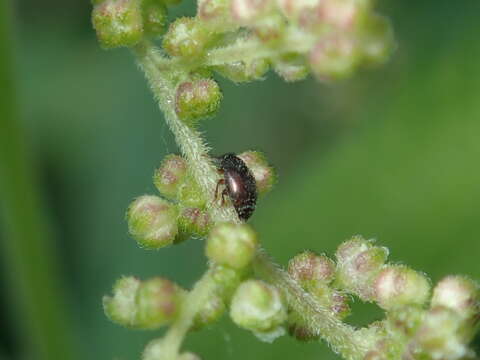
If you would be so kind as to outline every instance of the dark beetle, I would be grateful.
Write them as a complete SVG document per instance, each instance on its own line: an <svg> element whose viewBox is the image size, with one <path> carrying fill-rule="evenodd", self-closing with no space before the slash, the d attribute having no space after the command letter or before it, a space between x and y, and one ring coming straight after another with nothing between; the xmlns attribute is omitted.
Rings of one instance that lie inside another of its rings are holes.
<svg viewBox="0 0 480 360"><path fill-rule="evenodd" d="M224 184L225 188L222 192L222 205L224 202L224 196L228 195L231 200L236 211L240 219L244 221L248 220L255 209L257 197L256 183L255 179L243 160L232 153L227 153L219 158L219 163L218 168L220 173L224 174L224 178L218 181L215 194L215 198L217 198L219 185Z"/></svg>

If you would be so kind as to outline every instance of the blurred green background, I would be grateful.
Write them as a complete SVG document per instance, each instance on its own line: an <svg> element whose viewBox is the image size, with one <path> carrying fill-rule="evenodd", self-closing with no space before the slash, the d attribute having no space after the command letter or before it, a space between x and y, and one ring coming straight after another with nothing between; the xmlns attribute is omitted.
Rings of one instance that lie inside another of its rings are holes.
<svg viewBox="0 0 480 360"><path fill-rule="evenodd" d="M83 359L138 359L145 342L163 332L128 331L109 322L102 313L101 298L120 275L166 276L189 288L206 267L199 239L157 252L142 251L128 235L124 215L130 200L143 193L155 193L150 176L165 154L178 151L143 78L127 50L101 51L90 25L88 1L73 0L11 1L11 12L2 11L2 30L10 18L10 40L1 32L0 67L0 199L2 203L1 236L0 359L78 360ZM399 47L386 67L359 73L354 79L335 85L323 85L311 80L287 85L270 72L266 80L241 86L220 80L225 96L219 116L206 122L203 127L216 154L257 148L265 152L279 172L279 183L269 196L262 200L251 222L258 229L265 247L281 263L305 248L332 253L340 242L357 233L390 247L392 261L406 263L429 274L434 282L449 273L464 273L480 280L479 252L480 194L480 44L478 40L480 4L477 0L452 1L444 0L404 1L380 0L379 9L392 19ZM234 327L226 316L220 324L189 336L184 348L198 353L205 359L332 359L336 356L322 343L301 344L285 336L272 345L261 343L249 333ZM351 323L363 324L381 315L374 307L355 303ZM191 15L194 3L190 1L175 11Z"/></svg>

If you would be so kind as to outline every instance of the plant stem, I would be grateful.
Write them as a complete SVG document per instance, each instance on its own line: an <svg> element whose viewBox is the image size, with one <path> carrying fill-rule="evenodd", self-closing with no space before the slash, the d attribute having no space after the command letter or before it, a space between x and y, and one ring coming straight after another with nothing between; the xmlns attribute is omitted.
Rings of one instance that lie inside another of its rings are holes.
<svg viewBox="0 0 480 360"><path fill-rule="evenodd" d="M165 116L166 121L174 135L183 155L186 159L190 170L205 194L213 194L218 178L218 174L208 155L208 148L203 141L199 133L186 125L178 118L175 112L175 90L174 75L176 71L174 62L170 63L172 68L165 67L166 61L150 43L143 43L136 48L137 59ZM297 282L270 260L263 250L259 250L254 261L255 270L284 291L290 306L305 318L305 322L337 352L348 360L357 360L362 358L367 349L362 343L355 340L355 329L334 317L327 308L323 307L309 294L303 291ZM167 360L175 359L182 340L189 328L194 317L206 300L208 293L212 291L212 284L208 271L187 297L182 315L172 326L162 343L167 348ZM214 222L228 221L236 223L240 222L232 206L219 206L213 202L210 204L210 213ZM239 53L251 53L245 51L245 45L235 50L232 44L231 52L224 60ZM153 356L144 360L154 360ZM256 46L254 43L247 46Z"/></svg>
<svg viewBox="0 0 480 360"><path fill-rule="evenodd" d="M9 288L3 292L9 297L13 309L8 312L14 326L18 328L18 344L22 357L40 359L71 359L75 357L72 347L72 339L68 323L69 317L65 308L64 297L59 277L62 273L55 258L55 249L51 241L52 233L31 162L23 132L19 123L16 107L9 24L7 16L11 13L8 1L1 1L0 8L0 81L2 92L0 99L0 204L2 232L2 240L0 246L0 254Z"/></svg>
<svg viewBox="0 0 480 360"><path fill-rule="evenodd" d="M326 341L333 350L347 360L358 360L363 358L368 349L366 344L359 341L355 334L355 329L351 326L344 323L332 315L331 311L317 302L309 293L305 292L297 282L287 273L272 261L263 249L259 249L254 260L254 266L255 272L278 287L284 293L291 308L301 315L305 323L313 333L317 333L322 338Z"/></svg>

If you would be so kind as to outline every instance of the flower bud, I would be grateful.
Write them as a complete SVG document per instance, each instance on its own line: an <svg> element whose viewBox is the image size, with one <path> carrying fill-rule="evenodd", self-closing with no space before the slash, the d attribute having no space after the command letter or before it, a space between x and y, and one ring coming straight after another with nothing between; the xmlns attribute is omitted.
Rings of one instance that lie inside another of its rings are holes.
<svg viewBox="0 0 480 360"><path fill-rule="evenodd" d="M329 38L323 38L316 44L310 53L309 57L309 61L312 71L319 80L328 81L340 80L350 76L356 68L360 59L357 45L354 39L344 36L337 35Z"/></svg>
<svg viewBox="0 0 480 360"><path fill-rule="evenodd" d="M430 286L429 281L426 276L405 266L393 265L386 267L380 272L375 280L373 289L375 301L384 309L389 310L396 307L411 304L424 304L428 299L430 291Z"/></svg>
<svg viewBox="0 0 480 360"><path fill-rule="evenodd" d="M157 249L171 244L174 240L178 232L177 221L177 210L175 206L167 201L156 196L145 195L136 199L129 207L127 215L130 233L140 246L149 249Z"/></svg>
<svg viewBox="0 0 480 360"><path fill-rule="evenodd" d="M389 57L395 47L395 43L392 28L387 18L373 14L369 18L363 30L363 33L360 38L363 57L362 62L373 65L381 64L388 60Z"/></svg>
<svg viewBox="0 0 480 360"><path fill-rule="evenodd" d="M298 55L293 54L291 55L285 56L277 60L276 61L274 67L275 72L287 82L292 82L302 80L308 76L309 70L306 65L303 57Z"/></svg>
<svg viewBox="0 0 480 360"><path fill-rule="evenodd" d="M250 226L246 224L221 223L215 226L211 232L207 241L206 250L207 257L212 261L221 265L229 266L235 269L241 269L249 265L254 256L258 242L256 234Z"/></svg>
<svg viewBox="0 0 480 360"><path fill-rule="evenodd" d="M333 280L335 273L335 263L325 255L317 255L311 251L304 251L290 260L288 264L288 273L305 288L308 289L313 287L318 283L322 283L327 284Z"/></svg>
<svg viewBox="0 0 480 360"><path fill-rule="evenodd" d="M202 21L206 22L215 29L216 32L227 31L236 29L239 25L232 21L230 11L230 2L227 0L198 0L197 2L198 10L197 15Z"/></svg>
<svg viewBox="0 0 480 360"><path fill-rule="evenodd" d="M210 40L210 36L208 28L201 22L194 18L183 17L174 21L170 26L167 33L165 35L163 41L163 47L168 54L172 56L178 56L190 58L198 56L202 54L207 44Z"/></svg>
<svg viewBox="0 0 480 360"><path fill-rule="evenodd" d="M461 328L463 321L462 317L455 312L447 308L438 307L431 310L427 313L422 324L415 337L415 343L416 347L414 351L416 358L438 359L453 360L459 359L467 355L469 351L461 334Z"/></svg>
<svg viewBox="0 0 480 360"><path fill-rule="evenodd" d="M254 177L255 178L257 193L261 196L265 194L271 190L276 180L276 175L274 169L267 162L263 154L257 151L247 151L237 155L246 165Z"/></svg>
<svg viewBox="0 0 480 360"><path fill-rule="evenodd" d="M240 283L242 279L242 273L229 267L221 265L214 265L212 269L212 279L216 282L217 294L223 299L225 303L229 303L232 295Z"/></svg>
<svg viewBox="0 0 480 360"><path fill-rule="evenodd" d="M178 220L178 225L181 233L188 235L194 234L198 236L206 236L212 224L208 212L202 210L198 208L187 207L180 210L180 214Z"/></svg>
<svg viewBox="0 0 480 360"><path fill-rule="evenodd" d="M372 300L373 294L373 284L375 277L380 271L385 262L388 255L388 248L373 246L371 241L367 241L360 237L354 237L353 239L343 243L338 249L336 253L337 261L337 282L345 289L357 295L364 300Z"/></svg>
<svg viewBox="0 0 480 360"><path fill-rule="evenodd" d="M170 154L165 157L160 166L155 172L153 179L154 184L160 193L166 197L171 199L175 199L179 188L183 182L187 173L187 164L182 156Z"/></svg>
<svg viewBox="0 0 480 360"><path fill-rule="evenodd" d="M113 288L113 297L107 296L103 296L103 305L105 313L110 320L121 325L129 327L135 327L136 323L135 314L136 316L136 310L135 297L141 281L133 277L123 277L117 281Z"/></svg>
<svg viewBox="0 0 480 360"><path fill-rule="evenodd" d="M420 305L407 305L396 308L395 311L391 311L387 313L387 319L389 328L398 333L402 334L406 339L412 337L417 331L423 320L425 312Z"/></svg>
<svg viewBox="0 0 480 360"><path fill-rule="evenodd" d="M281 294L277 288L262 281L258 280L249 280L242 283L238 288L233 297L231 305L230 314L233 321L240 327L259 333L264 333L275 332L287 319L287 315L286 308L282 301Z"/></svg>
<svg viewBox="0 0 480 360"><path fill-rule="evenodd" d="M242 25L247 25L252 23L253 21L266 14L271 10L273 4L273 0L231 0L231 12L233 19Z"/></svg>
<svg viewBox="0 0 480 360"><path fill-rule="evenodd" d="M165 27L167 20L167 12L166 8L164 4L157 0L143 0L143 14L144 28L146 33L151 36L157 36L163 34L165 31Z"/></svg>
<svg viewBox="0 0 480 360"><path fill-rule="evenodd" d="M253 27L254 32L257 36L263 43L267 43L271 45L280 40L284 35L287 23L283 16L279 14L272 14L268 16L255 22L255 24Z"/></svg>
<svg viewBox="0 0 480 360"><path fill-rule="evenodd" d="M199 329L205 326L213 323L218 320L224 313L226 308L224 303L222 299L216 295L212 295L208 300L202 308L197 314L194 319L193 328L195 329Z"/></svg>
<svg viewBox="0 0 480 360"><path fill-rule="evenodd" d="M318 11L319 21L334 26L334 27L344 31L353 30L363 19L371 4L371 1L343 0L326 0L319 3Z"/></svg>
<svg viewBox="0 0 480 360"><path fill-rule="evenodd" d="M202 191L196 180L192 175L187 173L187 175L184 180L180 185L178 189L177 196L177 200L185 207L191 207L203 209L205 206L206 200Z"/></svg>
<svg viewBox="0 0 480 360"><path fill-rule="evenodd" d="M213 79L201 79L181 83L177 88L175 99L175 110L180 119L187 124L191 126L196 124L197 120L214 115L219 107L222 94L218 85Z"/></svg>
<svg viewBox="0 0 480 360"><path fill-rule="evenodd" d="M269 67L269 62L265 59L256 59L248 62L240 61L224 65L216 66L215 65L214 69L223 76L235 82L247 82L255 80L261 79L264 74L268 71Z"/></svg>
<svg viewBox="0 0 480 360"><path fill-rule="evenodd" d="M92 21L100 43L103 48L112 48L124 46L132 46L138 43L143 38L143 30L142 15L140 5L140 1L136 0L106 0L95 5L92 14Z"/></svg>
<svg viewBox="0 0 480 360"><path fill-rule="evenodd" d="M173 283L166 278L156 277L143 282L140 286L137 292L136 299L137 311L136 318L137 326L146 329L154 329L166 324L175 318L179 310L182 299L182 291Z"/></svg>
<svg viewBox="0 0 480 360"><path fill-rule="evenodd" d="M455 311L466 318L473 316L478 315L479 311L479 285L472 280L462 276L448 276L441 280L434 289L431 304L432 307L441 306L449 308Z"/></svg>

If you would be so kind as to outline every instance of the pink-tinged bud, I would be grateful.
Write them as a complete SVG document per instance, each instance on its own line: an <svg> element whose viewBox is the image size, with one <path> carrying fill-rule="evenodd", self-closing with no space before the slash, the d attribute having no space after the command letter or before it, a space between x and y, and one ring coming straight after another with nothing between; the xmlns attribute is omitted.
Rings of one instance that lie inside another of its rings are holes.
<svg viewBox="0 0 480 360"><path fill-rule="evenodd" d="M179 311L183 295L183 291L176 285L166 278L156 277L142 283L137 292L136 297L136 303L137 307L136 320L138 327L148 329L154 329L164 325L173 320Z"/></svg>
<svg viewBox="0 0 480 360"><path fill-rule="evenodd" d="M178 116L182 121L191 126L195 125L199 119L212 116L218 110L222 96L221 91L216 81L212 79L201 79L181 83L177 88L175 99L175 110Z"/></svg>
<svg viewBox="0 0 480 360"><path fill-rule="evenodd" d="M410 351L415 354L415 358L436 359L455 360L460 359L472 353L466 345L466 340L462 335L463 318L454 311L447 308L438 307L431 310L426 314L421 327L416 334L413 342L410 347Z"/></svg>
<svg viewBox="0 0 480 360"><path fill-rule="evenodd" d="M231 13L234 20L243 25L248 25L253 21L268 13L272 9L273 1L271 0L231 0Z"/></svg>
<svg viewBox="0 0 480 360"><path fill-rule="evenodd" d="M167 201L156 196L145 195L136 199L129 207L127 215L130 233L140 246L149 249L157 249L172 244L178 232L177 221L177 210L175 206Z"/></svg>
<svg viewBox="0 0 480 360"><path fill-rule="evenodd" d="M471 279L461 276L448 276L441 280L434 288L431 303L431 307L441 306L449 308L457 312L458 314L467 318L474 316L478 316L480 303L479 304L480 298L479 285Z"/></svg>
<svg viewBox="0 0 480 360"><path fill-rule="evenodd" d="M330 308L333 315L340 319L342 319L350 315L351 311L349 304L350 297L348 295L338 291L333 291L330 296Z"/></svg>
<svg viewBox="0 0 480 360"><path fill-rule="evenodd" d="M268 163L264 155L257 151L245 151L237 156L242 159L254 177L256 183L257 193L261 196L269 192L272 188L276 181L276 175L274 169Z"/></svg>
<svg viewBox="0 0 480 360"><path fill-rule="evenodd" d="M190 58L202 55L207 45L211 38L208 28L202 22L195 18L183 17L176 20L171 24L163 40L163 47L169 55Z"/></svg>
<svg viewBox="0 0 480 360"><path fill-rule="evenodd" d="M344 289L357 295L363 300L367 301L372 300L373 294L373 283L377 274L380 272L388 256L388 248L373 246L373 242L365 240L361 237L355 237L351 240L347 241L340 245L336 253L337 261L337 270L336 279L338 284Z"/></svg>
<svg viewBox="0 0 480 360"><path fill-rule="evenodd" d="M346 0L325 0L320 2L318 9L317 7L319 21L333 26L344 31L352 30L357 25L360 23L368 9L370 2L368 1Z"/></svg>
<svg viewBox="0 0 480 360"><path fill-rule="evenodd" d="M309 56L309 61L312 71L319 80L328 81L340 80L351 76L358 64L360 59L356 40L351 37L336 35L329 38L322 38L313 48Z"/></svg>
<svg viewBox="0 0 480 360"><path fill-rule="evenodd" d="M155 171L153 179L154 184L161 194L171 199L175 199L179 188L183 182L187 173L187 165L185 159L178 155L166 155L159 168Z"/></svg>
<svg viewBox="0 0 480 360"><path fill-rule="evenodd" d="M384 309L389 310L401 306L412 304L417 304L422 305L427 301L430 293L430 284L428 278L424 275L405 266L395 265L390 266L386 266L378 275L374 283L374 300Z"/></svg>
<svg viewBox="0 0 480 360"><path fill-rule="evenodd" d="M103 301L103 305L105 313L110 320L118 324L128 327L136 327L136 317L135 319L137 308L135 302L136 294L141 283L140 280L134 277L123 277L117 281L113 288L113 296L104 296Z"/></svg>
<svg viewBox="0 0 480 360"><path fill-rule="evenodd" d="M198 330L219 320L224 313L226 309L225 304L221 297L216 295L211 296L197 314L194 319L193 328L194 330Z"/></svg>
<svg viewBox="0 0 480 360"><path fill-rule="evenodd" d="M297 255L288 262L288 273L306 289L313 287L318 283L322 283L327 284L333 280L335 273L335 263L325 255L318 255L310 251L305 251Z"/></svg>
<svg viewBox="0 0 480 360"><path fill-rule="evenodd" d="M257 21L256 21L253 27L253 31L257 36L263 43L267 43L271 45L276 42L282 39L283 35L284 35L287 24L286 20L279 14L273 14Z"/></svg>
<svg viewBox="0 0 480 360"><path fill-rule="evenodd" d="M142 13L139 0L106 0L95 5L92 14L92 22L97 34L98 39L102 47L107 48L112 48L124 46L132 46L138 43L143 38L143 26Z"/></svg>
<svg viewBox="0 0 480 360"><path fill-rule="evenodd" d="M289 19L294 21L298 21L302 14L307 13L315 13L318 7L322 0L277 0L277 4L284 15Z"/></svg>

